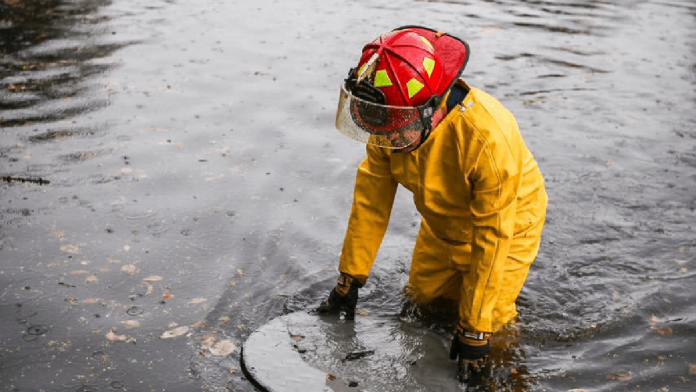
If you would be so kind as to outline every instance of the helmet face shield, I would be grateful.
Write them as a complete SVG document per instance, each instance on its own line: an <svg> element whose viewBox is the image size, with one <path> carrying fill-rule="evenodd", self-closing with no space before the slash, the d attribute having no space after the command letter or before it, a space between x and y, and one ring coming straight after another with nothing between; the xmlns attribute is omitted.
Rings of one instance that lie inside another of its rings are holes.
<svg viewBox="0 0 696 392"><path fill-rule="evenodd" d="M422 135L426 130L420 108L383 105L359 98L350 93L344 85L341 89L336 118L336 127L343 134L355 140L365 143L393 149L402 149L410 146L419 141Z"/></svg>
<svg viewBox="0 0 696 392"><path fill-rule="evenodd" d="M355 68L351 70L341 89L336 119L336 127L342 133L358 141L386 148L399 149L409 152L417 148L425 141L432 130L432 116L443 102L446 95L461 74L468 60L469 50L467 43L443 32L416 26L405 26L384 34L365 46L360 60Z"/></svg>

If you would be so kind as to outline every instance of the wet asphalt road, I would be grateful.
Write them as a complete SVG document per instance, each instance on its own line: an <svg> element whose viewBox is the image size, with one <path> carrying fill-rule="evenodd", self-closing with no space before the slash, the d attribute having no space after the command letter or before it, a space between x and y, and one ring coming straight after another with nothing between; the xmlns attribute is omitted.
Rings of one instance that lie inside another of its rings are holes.
<svg viewBox="0 0 696 392"><path fill-rule="evenodd" d="M521 338L512 361L504 366L512 376L496 381L492 390L691 391L696 383L696 211L696 6L687 0L637 1L356 1L236 2L1 0L0 5L0 369L0 389L7 391L254 391L239 369L239 347L250 332L285 311L311 308L332 287L351 201L354 173L365 148L332 129L339 84L356 61L362 45L384 31L409 23L438 27L467 40L473 49L465 80L501 99L516 115L526 141L546 177L550 204L542 248L519 301ZM406 193L399 192L389 232L359 306L372 315L398 314L419 218Z"/></svg>

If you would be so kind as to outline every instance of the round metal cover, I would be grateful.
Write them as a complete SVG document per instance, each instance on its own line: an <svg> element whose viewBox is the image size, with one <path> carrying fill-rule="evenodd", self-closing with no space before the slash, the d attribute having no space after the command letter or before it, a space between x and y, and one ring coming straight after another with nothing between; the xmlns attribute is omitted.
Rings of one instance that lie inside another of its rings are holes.
<svg viewBox="0 0 696 392"><path fill-rule="evenodd" d="M372 392L401 390L414 391L462 391L462 387L455 378L456 364L448 360L449 344L447 339L429 330L415 327L403 322L397 317L374 317L357 315L355 322L342 321L335 316L323 316L299 312L277 317L251 334L243 346L242 360L245 371L258 387L269 392L368 391Z"/></svg>

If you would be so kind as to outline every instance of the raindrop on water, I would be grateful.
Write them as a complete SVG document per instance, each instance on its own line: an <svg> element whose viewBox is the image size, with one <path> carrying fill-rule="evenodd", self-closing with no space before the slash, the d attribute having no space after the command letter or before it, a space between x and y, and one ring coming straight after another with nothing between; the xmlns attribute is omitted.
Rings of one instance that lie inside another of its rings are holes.
<svg viewBox="0 0 696 392"><path fill-rule="evenodd" d="M131 316L135 316L139 315L143 313L143 309L139 307L135 306L133 306L126 311L127 314Z"/></svg>
<svg viewBox="0 0 696 392"><path fill-rule="evenodd" d="M27 333L30 335L38 336L43 335L48 332L49 328L47 326L43 325L33 325L27 328Z"/></svg>

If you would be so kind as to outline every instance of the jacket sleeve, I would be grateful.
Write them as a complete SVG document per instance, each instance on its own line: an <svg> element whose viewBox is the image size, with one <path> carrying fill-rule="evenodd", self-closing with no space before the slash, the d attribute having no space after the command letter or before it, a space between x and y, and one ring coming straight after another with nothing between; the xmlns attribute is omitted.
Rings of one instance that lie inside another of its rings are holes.
<svg viewBox="0 0 696 392"><path fill-rule="evenodd" d="M519 163L509 144L502 140L497 141L484 141L473 170L470 174L470 180L472 184L472 200L470 205L473 227L472 252L472 262L470 272L464 279L460 304L460 318L462 327L479 332L493 332L493 310L500 293L506 287L501 287L504 268L513 236L520 175Z"/></svg>
<svg viewBox="0 0 696 392"><path fill-rule="evenodd" d="M398 184L391 176L389 155L384 149L376 146L367 145L367 158L359 166L355 182L354 199L340 259L339 271L356 277L364 283L368 276L387 228Z"/></svg>

